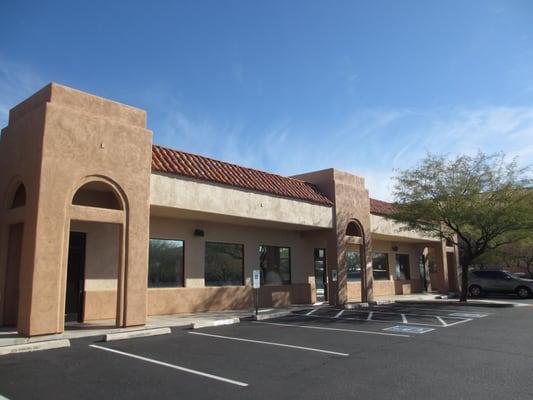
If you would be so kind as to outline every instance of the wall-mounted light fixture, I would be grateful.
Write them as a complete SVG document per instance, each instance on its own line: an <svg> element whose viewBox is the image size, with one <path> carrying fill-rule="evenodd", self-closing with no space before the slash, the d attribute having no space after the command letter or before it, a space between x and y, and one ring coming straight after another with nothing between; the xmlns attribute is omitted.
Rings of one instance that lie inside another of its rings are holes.
<svg viewBox="0 0 533 400"><path fill-rule="evenodd" d="M195 229L194 232L194 236L204 237L205 233L204 234L204 230L200 229Z"/></svg>

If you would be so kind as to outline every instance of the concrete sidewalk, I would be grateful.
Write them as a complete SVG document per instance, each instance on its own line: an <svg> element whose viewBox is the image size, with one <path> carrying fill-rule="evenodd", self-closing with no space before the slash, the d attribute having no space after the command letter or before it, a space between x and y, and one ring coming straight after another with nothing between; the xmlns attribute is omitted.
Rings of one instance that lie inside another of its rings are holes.
<svg viewBox="0 0 533 400"><path fill-rule="evenodd" d="M495 299L485 298L469 298L467 303L460 303L459 298L453 294L448 295L435 293L415 293L417 294L401 295L375 296L373 301L368 303L350 302L345 305L346 308L357 308L369 305L377 305L397 303L453 304L466 306L469 305L485 305L517 307L528 306L533 306L533 305L517 299L509 298L499 298Z"/></svg>
<svg viewBox="0 0 533 400"><path fill-rule="evenodd" d="M419 301L436 300L449 297L447 295L443 295L438 293L413 293L415 294L399 295L374 296L374 302L378 303L390 303L398 301Z"/></svg>
<svg viewBox="0 0 533 400"><path fill-rule="evenodd" d="M104 339L106 335L111 334L153 329L179 327L189 328L195 325L204 326L231 319L239 320L245 318L253 318L255 314L255 310L230 310L232 311L209 312L189 314L160 315L147 317L147 321L146 325L126 328L118 328L114 327L114 320L93 321L85 323L66 323L64 332L60 334L47 335L28 338L20 335L16 331L14 327L4 327L0 328L0 347L51 341L61 339L76 339L80 338L93 337L96 341ZM267 308L259 309L260 318L278 317L282 312L289 313L299 309L312 307L310 305L295 305L281 308Z"/></svg>
<svg viewBox="0 0 533 400"><path fill-rule="evenodd" d="M114 328L114 320L93 321L86 323L65 323L65 333L40 336L30 338L19 335L13 327L0 327L0 349L10 346L15 346L62 340L67 340L90 337L97 341L105 340L106 336L121 333L147 331L162 328L172 328L177 327L190 328L194 326L202 327L221 324L234 323L246 318L254 318L255 310L237 310L188 314L148 316L146 325L126 328ZM452 304L459 304L458 299L447 299L447 295L429 294L419 294L376 297L369 305L382 304L401 303ZM296 305L280 308L266 308L260 309L258 319L264 319L275 318L295 311L312 307L330 306L326 303L311 305ZM529 305L505 300L493 300L477 299L468 301L465 305L478 305L525 306ZM345 308L356 308L368 306L368 304L354 302L345 304Z"/></svg>

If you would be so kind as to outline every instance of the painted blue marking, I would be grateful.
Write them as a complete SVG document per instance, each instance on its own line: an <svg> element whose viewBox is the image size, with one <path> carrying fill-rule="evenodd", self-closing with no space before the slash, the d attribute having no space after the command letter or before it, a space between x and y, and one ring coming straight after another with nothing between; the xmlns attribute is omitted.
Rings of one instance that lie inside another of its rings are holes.
<svg viewBox="0 0 533 400"><path fill-rule="evenodd" d="M429 332L435 330L432 328L420 327L416 326L402 325L398 325L396 326L395 326L383 329L385 331L397 332L404 333L421 334Z"/></svg>

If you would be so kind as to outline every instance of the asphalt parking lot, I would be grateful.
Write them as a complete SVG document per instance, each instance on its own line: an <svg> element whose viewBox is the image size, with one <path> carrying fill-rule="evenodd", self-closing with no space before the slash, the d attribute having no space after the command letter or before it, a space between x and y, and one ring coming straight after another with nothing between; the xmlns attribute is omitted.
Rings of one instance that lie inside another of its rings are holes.
<svg viewBox="0 0 533 400"><path fill-rule="evenodd" d="M358 310L342 310L329 307L303 310L286 317L261 322L245 321L235 325L207 328L198 330L176 329L169 335L105 343L85 339L73 341L70 348L4 356L0 357L0 394L9 399L86 399L105 398L128 399L146 398L239 399L282 399L295 398L318 399L343 398L393 399L478 399L533 398L531 371L533 367L533 347L531 343L533 328L533 307L514 308L434 305L400 305L394 304Z"/></svg>

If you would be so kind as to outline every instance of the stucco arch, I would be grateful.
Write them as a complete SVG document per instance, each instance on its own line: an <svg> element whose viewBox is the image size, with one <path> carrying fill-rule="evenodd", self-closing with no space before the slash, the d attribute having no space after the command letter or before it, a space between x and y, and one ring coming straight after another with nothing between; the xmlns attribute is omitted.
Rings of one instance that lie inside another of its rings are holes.
<svg viewBox="0 0 533 400"><path fill-rule="evenodd" d="M146 321L146 293L150 203L150 184L152 153L152 133L146 127L146 115L144 111L52 83L13 109L7 130L8 135L0 145L0 270L4 264L7 223L25 223L21 264L21 292L17 328L20 333L31 336L63 332L64 325L65 286L68 262L68 246L71 227L77 229L84 224L102 225L103 230L110 227L121 240L111 243L100 242L118 251L120 259L120 326L143 325ZM90 181L105 183L120 205L113 208L73 205L72 201L79 188ZM27 193L26 207L9 210L5 204L9 178L21 174ZM30 146L37 139L41 146ZM107 305L115 302L106 300ZM96 232L92 237L100 237Z"/></svg>
<svg viewBox="0 0 533 400"><path fill-rule="evenodd" d="M100 175L88 175L82 179L75 185L74 185L68 198L68 202L67 206L72 205L78 205L87 206L87 204L75 204L76 196L85 188L89 188L93 185L99 185L101 189L106 188L115 196L118 203L118 209L127 212L128 210L128 199L124 191L118 183L112 179L108 177ZM104 209L109 207L100 207Z"/></svg>
<svg viewBox="0 0 533 400"><path fill-rule="evenodd" d="M368 269L367 261L369 244L367 241L367 237L362 223L356 218L350 218L346 226L345 235L350 242L357 245L359 249L361 264L361 302L367 302L372 295L371 293L373 284L372 271Z"/></svg>
<svg viewBox="0 0 533 400"><path fill-rule="evenodd" d="M23 179L20 175L16 175L9 180L4 195L0 209L0 325L17 325L20 292L19 279L21 271L21 264L25 254L28 252L23 248L24 242L24 226L27 219L26 211L25 207L27 202L27 188Z"/></svg>
<svg viewBox="0 0 533 400"><path fill-rule="evenodd" d="M67 212L65 224L62 268L61 269L61 284L58 320L63 328L65 309L65 299L67 288L69 249L71 227L74 223L78 224L82 223L97 224L113 224L119 227L117 249L118 256L116 275L117 282L116 309L116 327L125 327L125 304L128 259L128 242L129 202L124 190L116 181L106 176L98 175L88 175L79 180L71 189L66 198L66 206Z"/></svg>
<svg viewBox="0 0 533 400"><path fill-rule="evenodd" d="M359 220L355 219L350 219L346 227L345 234L346 236L363 237L364 235L364 230L362 225Z"/></svg>
<svg viewBox="0 0 533 400"><path fill-rule="evenodd" d="M27 189L22 178L19 176L14 176L10 181L7 187L4 198L4 209L8 210L25 206L27 199Z"/></svg>

